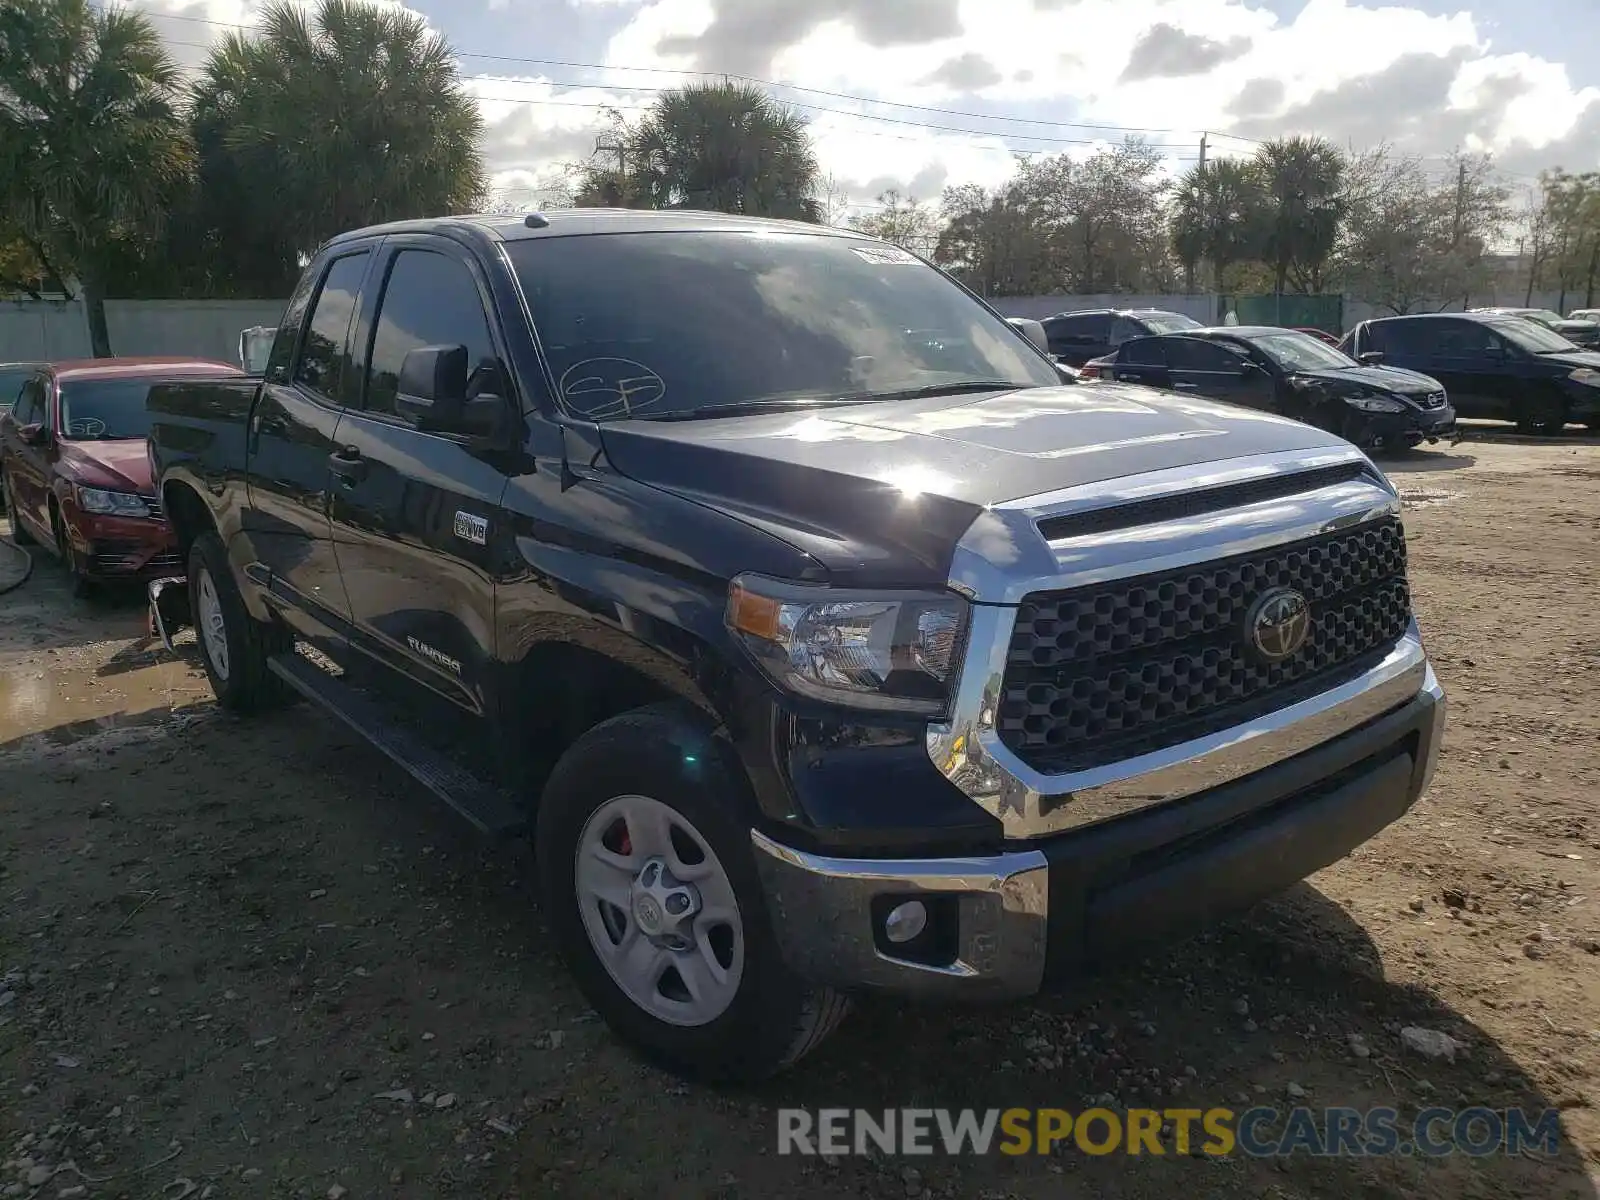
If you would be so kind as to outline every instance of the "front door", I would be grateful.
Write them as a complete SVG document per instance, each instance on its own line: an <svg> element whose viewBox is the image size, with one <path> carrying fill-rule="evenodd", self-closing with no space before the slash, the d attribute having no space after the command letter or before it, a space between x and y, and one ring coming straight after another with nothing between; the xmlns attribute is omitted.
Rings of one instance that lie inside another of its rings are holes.
<svg viewBox="0 0 1600 1200"><path fill-rule="evenodd" d="M349 364L349 334L373 253L369 248L331 259L319 279L305 285L316 290L293 300L283 327L293 329L309 298L309 312L300 338L278 338L249 432L250 502L242 523L249 542L246 569L266 572L269 591L283 604L285 619L312 637L342 637L349 619L349 607L340 579L330 533L328 505L336 431L344 408L360 383Z"/></svg>
<svg viewBox="0 0 1600 1200"><path fill-rule="evenodd" d="M1265 409L1273 407L1275 391L1271 377L1250 365L1242 352L1224 345L1198 338L1172 335L1164 340L1172 389L1183 393Z"/></svg>
<svg viewBox="0 0 1600 1200"><path fill-rule="evenodd" d="M14 526L21 518L36 537L50 538L47 506L53 451L54 406L50 402L54 387L52 381L38 374L22 387L12 413L13 424L8 431L4 465L7 485L18 511L9 513ZM42 430L45 438L35 444L25 443L20 435L23 427Z"/></svg>
<svg viewBox="0 0 1600 1200"><path fill-rule="evenodd" d="M1104 373L1117 381L1159 388L1171 387L1164 345L1166 340L1158 335L1133 339L1122 344L1117 352L1115 361Z"/></svg>
<svg viewBox="0 0 1600 1200"><path fill-rule="evenodd" d="M466 346L474 393L501 395L513 404L499 343L489 319L488 288L471 257L448 241L421 235L389 239L385 248L377 306L358 351L366 363L360 408L347 413L337 432L341 453L347 460L332 491L331 513L336 552L357 635L383 660L473 712L485 712L492 683L495 557L510 535L499 519L507 476L459 437L419 430L396 409L397 380L407 351L425 346Z"/></svg>

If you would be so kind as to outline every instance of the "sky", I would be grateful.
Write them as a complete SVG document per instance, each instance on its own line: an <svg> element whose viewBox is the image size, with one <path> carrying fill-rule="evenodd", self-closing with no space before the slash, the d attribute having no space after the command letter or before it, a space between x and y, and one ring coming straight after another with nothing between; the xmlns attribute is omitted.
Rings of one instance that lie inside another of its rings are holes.
<svg viewBox="0 0 1600 1200"><path fill-rule="evenodd" d="M1424 157L1442 175L1454 150L1489 151L1515 187L1528 187L1543 168L1600 169L1600 0L839 0L404 0L450 41L486 120L485 155L497 200L536 207L568 164L588 159L610 109L640 110L663 89L725 74L758 79L808 116L819 161L837 193L865 213L886 190L933 202L948 184L1003 184L1020 154L1090 152L1135 135L1158 147L1175 173L1194 165L1204 135L1209 156L1246 156L1262 138L1315 133L1360 150L1384 143ZM196 66L213 39L255 18L257 0L124 0L150 13L180 62Z"/></svg>

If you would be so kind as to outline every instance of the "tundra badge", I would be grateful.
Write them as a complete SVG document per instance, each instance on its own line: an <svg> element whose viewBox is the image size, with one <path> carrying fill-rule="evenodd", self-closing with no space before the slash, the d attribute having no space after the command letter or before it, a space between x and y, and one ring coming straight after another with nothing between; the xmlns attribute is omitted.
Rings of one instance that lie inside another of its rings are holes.
<svg viewBox="0 0 1600 1200"><path fill-rule="evenodd" d="M488 519L458 510L454 518L454 530L455 536L469 542L480 545L486 545L488 529Z"/></svg>

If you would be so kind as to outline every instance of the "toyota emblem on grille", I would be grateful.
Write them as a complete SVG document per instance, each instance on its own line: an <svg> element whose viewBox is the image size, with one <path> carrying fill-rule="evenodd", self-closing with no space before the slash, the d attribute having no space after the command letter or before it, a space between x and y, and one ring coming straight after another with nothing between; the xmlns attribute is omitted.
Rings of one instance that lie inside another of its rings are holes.
<svg viewBox="0 0 1600 1200"><path fill-rule="evenodd" d="M1280 662L1292 656L1305 645L1310 631L1310 614L1308 602L1303 594L1291 588L1277 588L1264 593L1251 607L1245 621L1245 630L1251 647L1269 663Z"/></svg>

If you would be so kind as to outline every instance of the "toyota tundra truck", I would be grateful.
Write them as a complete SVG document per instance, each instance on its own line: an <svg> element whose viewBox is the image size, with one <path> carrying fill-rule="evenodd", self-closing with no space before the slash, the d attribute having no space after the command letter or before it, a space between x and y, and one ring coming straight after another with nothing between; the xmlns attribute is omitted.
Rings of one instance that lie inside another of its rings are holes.
<svg viewBox="0 0 1600 1200"><path fill-rule="evenodd" d="M1445 706L1413 615L1398 494L1362 452L1326 432L1269 414L1115 383L1063 384L1035 323L1009 322L943 272L904 250L854 232L714 213L581 210L398 223L338 236L312 260L277 329L263 376L180 381L150 394L152 468L188 574L152 585L152 618L164 637L189 624L219 704L241 714L306 700L345 722L483 831L532 837L543 921L580 987L617 1034L653 1059L702 1078L757 1079L789 1066L824 1039L857 993L998 1002L1071 981L1130 946L1208 924L1329 865L1403 814L1430 782Z"/></svg>

